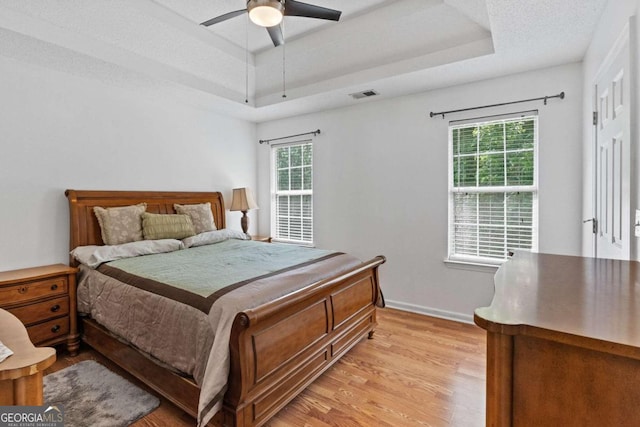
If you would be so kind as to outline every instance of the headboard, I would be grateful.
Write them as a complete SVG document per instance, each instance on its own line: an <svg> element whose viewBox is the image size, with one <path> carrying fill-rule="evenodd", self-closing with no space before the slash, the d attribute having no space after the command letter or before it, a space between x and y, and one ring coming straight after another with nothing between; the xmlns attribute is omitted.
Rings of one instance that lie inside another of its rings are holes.
<svg viewBox="0 0 640 427"><path fill-rule="evenodd" d="M88 191L66 190L65 194L69 200L70 218L70 251L78 246L93 245L103 245L100 227L93 210L94 206L107 207L115 207L132 205L144 202L147 203L147 212L154 213L169 214L176 213L172 204L196 204L210 202L215 223L218 229L225 228L225 214L223 198L221 192L164 192L142 191Z"/></svg>

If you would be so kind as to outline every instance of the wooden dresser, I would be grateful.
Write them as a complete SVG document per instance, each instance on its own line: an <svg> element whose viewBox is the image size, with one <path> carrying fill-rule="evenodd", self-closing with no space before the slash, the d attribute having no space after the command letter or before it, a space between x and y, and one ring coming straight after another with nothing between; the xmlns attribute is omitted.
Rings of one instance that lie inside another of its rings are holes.
<svg viewBox="0 0 640 427"><path fill-rule="evenodd" d="M476 309L474 322L487 331L487 426L615 426L640 425L638 410L640 406L640 263L623 261L528 253L522 252L500 267L495 277L495 296L490 306Z"/></svg>
<svg viewBox="0 0 640 427"><path fill-rule="evenodd" d="M77 331L76 300L76 275L77 269L61 264L0 272L0 307L5 309L20 319L26 327L30 340L37 346L48 346L65 343L70 354L76 355L79 345L79 336Z"/></svg>

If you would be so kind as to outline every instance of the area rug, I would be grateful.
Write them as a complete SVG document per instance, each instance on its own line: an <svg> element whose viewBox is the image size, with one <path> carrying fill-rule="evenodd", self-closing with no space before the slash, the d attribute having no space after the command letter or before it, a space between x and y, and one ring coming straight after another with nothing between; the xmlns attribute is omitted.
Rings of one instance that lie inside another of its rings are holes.
<svg viewBox="0 0 640 427"><path fill-rule="evenodd" d="M87 360L68 367L44 377L44 403L51 406L62 405L64 409L64 427L126 427L138 419L146 415L159 406L159 399L126 380L95 361Z"/></svg>

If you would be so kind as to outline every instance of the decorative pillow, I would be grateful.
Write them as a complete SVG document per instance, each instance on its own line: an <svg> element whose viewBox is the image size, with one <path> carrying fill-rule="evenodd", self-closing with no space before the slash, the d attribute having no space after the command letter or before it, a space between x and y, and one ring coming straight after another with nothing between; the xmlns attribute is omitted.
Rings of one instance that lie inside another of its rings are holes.
<svg viewBox="0 0 640 427"><path fill-rule="evenodd" d="M217 230L211 208L211 203L208 202L203 204L198 204L186 205L174 204L174 208L178 214L184 214L189 215L194 225L196 234L216 230Z"/></svg>
<svg viewBox="0 0 640 427"><path fill-rule="evenodd" d="M181 239L192 236L196 234L193 224L189 215L181 215L157 214L143 213L142 218L142 224L144 239L148 240L169 239Z"/></svg>
<svg viewBox="0 0 640 427"><path fill-rule="evenodd" d="M141 216L146 210L146 203L142 203L137 205L110 208L94 207L94 212L101 228L102 238L105 245L114 245L143 240L141 220Z"/></svg>

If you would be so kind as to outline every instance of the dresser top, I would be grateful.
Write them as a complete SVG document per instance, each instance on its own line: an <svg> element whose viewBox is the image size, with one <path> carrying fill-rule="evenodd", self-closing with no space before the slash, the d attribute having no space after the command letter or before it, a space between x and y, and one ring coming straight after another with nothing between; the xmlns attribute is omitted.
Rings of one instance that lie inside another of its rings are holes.
<svg viewBox="0 0 640 427"><path fill-rule="evenodd" d="M495 295L490 306L476 309L474 319L476 324L489 331L512 335L524 334L550 337L557 333L640 348L640 266L638 262L519 252L510 260L502 265L495 276Z"/></svg>
<svg viewBox="0 0 640 427"><path fill-rule="evenodd" d="M78 271L77 268L72 267L62 264L51 265L0 272L0 285L4 285L23 282L26 281L42 279L68 274L74 274Z"/></svg>

